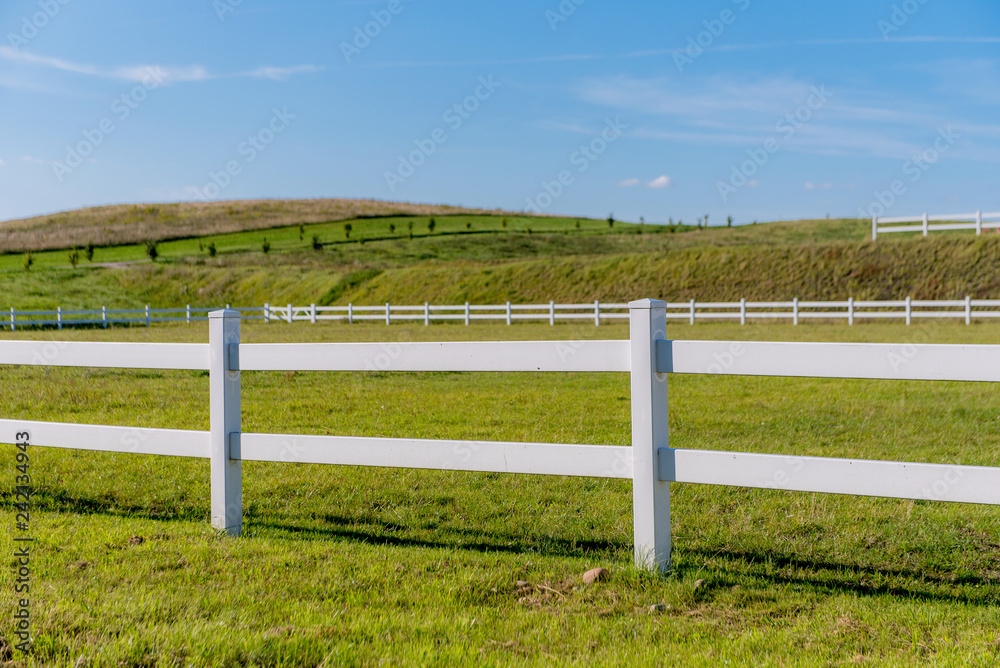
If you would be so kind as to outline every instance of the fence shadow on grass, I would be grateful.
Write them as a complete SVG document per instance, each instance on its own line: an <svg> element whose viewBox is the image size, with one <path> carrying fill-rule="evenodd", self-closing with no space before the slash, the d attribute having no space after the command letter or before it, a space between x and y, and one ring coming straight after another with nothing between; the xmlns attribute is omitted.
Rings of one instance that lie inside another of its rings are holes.
<svg viewBox="0 0 1000 668"><path fill-rule="evenodd" d="M196 506L184 506L172 502L145 504L138 504L121 497L110 491L93 496L72 495L63 490L34 489L31 494L31 506L33 512L51 512L84 515L99 515L147 519L159 521L190 521L205 522L207 509ZM0 502L0 509L11 510L14 506L13 495L5 492Z"/></svg>
<svg viewBox="0 0 1000 668"><path fill-rule="evenodd" d="M742 583L746 579L763 580L775 585L806 585L822 591L872 597L884 596L925 601L959 603L981 606L996 606L1000 601L1000 573L984 576L924 571L912 568L880 567L861 564L856 561L836 561L768 550L734 550L688 549L676 552L687 563L674 569L677 575L703 578L714 570L712 589L718 589Z"/></svg>
<svg viewBox="0 0 1000 668"><path fill-rule="evenodd" d="M631 537L626 541L570 538L559 536L532 534L527 526L524 534L446 526L430 528L404 525L368 517L360 518L326 514L321 519L323 525L307 526L284 522L253 521L251 526L274 534L321 540L348 540L374 545L455 549L483 552L499 552L517 554L539 554L547 556L583 557L597 553L615 554L632 550Z"/></svg>

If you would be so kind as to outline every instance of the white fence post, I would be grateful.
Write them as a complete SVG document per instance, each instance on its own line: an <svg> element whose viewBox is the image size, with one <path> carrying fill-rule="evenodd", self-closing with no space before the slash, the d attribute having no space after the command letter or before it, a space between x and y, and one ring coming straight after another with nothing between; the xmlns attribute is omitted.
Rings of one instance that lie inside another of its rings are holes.
<svg viewBox="0 0 1000 668"><path fill-rule="evenodd" d="M659 448L669 448L667 400L667 374L656 373L656 340L666 339L666 303L662 301L645 299L630 303L631 386L634 538L634 559L637 567L663 573L669 568L671 546L670 493L669 482L659 480Z"/></svg>
<svg viewBox="0 0 1000 668"><path fill-rule="evenodd" d="M310 318L311 324L316 324L316 304L312 303L310 307Z"/></svg>
<svg viewBox="0 0 1000 668"><path fill-rule="evenodd" d="M510 301L506 301L506 323L508 326L512 324L511 320L511 305Z"/></svg>
<svg viewBox="0 0 1000 668"><path fill-rule="evenodd" d="M149 327L151 322L150 315L150 306L147 304L145 307L145 318L146 326Z"/></svg>
<svg viewBox="0 0 1000 668"><path fill-rule="evenodd" d="M696 304L694 299L690 299L690 324L693 325L695 324L696 310Z"/></svg>
<svg viewBox="0 0 1000 668"><path fill-rule="evenodd" d="M102 305L102 317L103 327L106 328L108 327L107 314L107 310L106 305Z"/></svg>
<svg viewBox="0 0 1000 668"><path fill-rule="evenodd" d="M977 236L981 235L982 229L982 214L981 210L976 210L976 232Z"/></svg>
<svg viewBox="0 0 1000 668"><path fill-rule="evenodd" d="M911 325L912 312L911 297L907 295L905 302L905 325Z"/></svg>
<svg viewBox="0 0 1000 668"><path fill-rule="evenodd" d="M968 294L965 299L965 325L971 325L971 298Z"/></svg>
<svg viewBox="0 0 1000 668"><path fill-rule="evenodd" d="M928 213L924 212L922 221L923 225L923 235L925 238L928 234Z"/></svg>
<svg viewBox="0 0 1000 668"><path fill-rule="evenodd" d="M467 300L465 303L465 324L467 327L470 323L470 304Z"/></svg>
<svg viewBox="0 0 1000 668"><path fill-rule="evenodd" d="M57 329L60 330L62 329L62 310L61 306L57 306Z"/></svg>
<svg viewBox="0 0 1000 668"><path fill-rule="evenodd" d="M740 303L740 325L746 325L746 302L745 298L741 298Z"/></svg>
<svg viewBox="0 0 1000 668"><path fill-rule="evenodd" d="M391 310L390 303L386 301L385 308L385 321L386 325L391 325Z"/></svg>
<svg viewBox="0 0 1000 668"><path fill-rule="evenodd" d="M877 240L877 226L878 220L877 216L873 216L872 221L872 239L873 241Z"/></svg>
<svg viewBox="0 0 1000 668"><path fill-rule="evenodd" d="M425 326L429 326L430 322L430 318L429 303L425 301L424 308L424 322Z"/></svg>
<svg viewBox="0 0 1000 668"><path fill-rule="evenodd" d="M238 451L238 436L241 430L241 393L238 357L240 336L240 314L231 310L220 310L209 313L210 331L210 453L211 507L212 526L235 536L241 532L242 514L241 460Z"/></svg>
<svg viewBox="0 0 1000 668"><path fill-rule="evenodd" d="M849 297L848 302L848 322L849 326L854 324L854 302L853 297Z"/></svg>
<svg viewBox="0 0 1000 668"><path fill-rule="evenodd" d="M11 331L16 331L16 325L15 308L11 306L10 311L10 325Z"/></svg>
<svg viewBox="0 0 1000 668"><path fill-rule="evenodd" d="M290 302L287 306L288 310L287 311L287 322L290 324L294 323L293 322L293 307L291 303Z"/></svg>
<svg viewBox="0 0 1000 668"><path fill-rule="evenodd" d="M550 300L549 309L549 316L550 326L555 326L555 302Z"/></svg>
<svg viewBox="0 0 1000 668"><path fill-rule="evenodd" d="M352 302L348 304L348 320L349 324L353 324L353 304Z"/></svg>
<svg viewBox="0 0 1000 668"><path fill-rule="evenodd" d="M600 305L599 300L595 300L595 326L600 326Z"/></svg>
<svg viewBox="0 0 1000 668"><path fill-rule="evenodd" d="M270 307L269 303L265 303L263 308L263 312L265 323L268 324L270 323Z"/></svg>
<svg viewBox="0 0 1000 668"><path fill-rule="evenodd" d="M186 324L190 324L191 322L191 308L190 304L186 304Z"/></svg>
<svg viewBox="0 0 1000 668"><path fill-rule="evenodd" d="M797 297L793 299L793 325L798 325L799 315L799 300Z"/></svg>

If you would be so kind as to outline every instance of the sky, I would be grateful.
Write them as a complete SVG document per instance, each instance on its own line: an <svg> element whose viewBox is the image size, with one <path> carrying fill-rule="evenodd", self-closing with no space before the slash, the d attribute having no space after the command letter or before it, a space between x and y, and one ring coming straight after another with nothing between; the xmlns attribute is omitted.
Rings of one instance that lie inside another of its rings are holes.
<svg viewBox="0 0 1000 668"><path fill-rule="evenodd" d="M844 0L835 3L747 0L676 2L371 0L317 2L262 0L3 0L0 11L0 221L100 204L258 198L349 197L507 209L657 223L708 216L710 225L801 218L1000 211L1000 6L996 0Z"/></svg>

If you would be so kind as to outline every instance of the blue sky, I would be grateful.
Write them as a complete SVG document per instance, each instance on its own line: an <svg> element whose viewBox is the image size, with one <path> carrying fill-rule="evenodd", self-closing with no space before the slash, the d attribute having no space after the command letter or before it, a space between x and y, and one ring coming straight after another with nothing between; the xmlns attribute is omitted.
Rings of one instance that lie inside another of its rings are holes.
<svg viewBox="0 0 1000 668"><path fill-rule="evenodd" d="M105 203L275 197L358 197L530 210L656 222L709 215L712 224L830 215L856 217L882 208L890 215L1000 210L1000 8L995 0L812 3L735 0L612 3L595 0L472 2L401 0L325 2L258 0L105 0L5 0L0 15L0 220Z"/></svg>

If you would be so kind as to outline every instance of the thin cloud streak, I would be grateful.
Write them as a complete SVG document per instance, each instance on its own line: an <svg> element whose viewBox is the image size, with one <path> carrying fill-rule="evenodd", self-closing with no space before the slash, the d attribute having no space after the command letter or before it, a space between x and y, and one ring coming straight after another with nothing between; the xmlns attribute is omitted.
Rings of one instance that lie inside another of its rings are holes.
<svg viewBox="0 0 1000 668"><path fill-rule="evenodd" d="M58 58L43 56L21 50L17 51L8 46L0 46L0 58L80 75L138 83L143 83L152 80L166 83L199 82L222 78L245 77L282 81L295 74L321 71L321 67L314 65L302 65L287 67L263 66L250 71L233 74L214 74L203 66L172 67L159 65L124 66L109 68L99 68L91 65L73 62Z"/></svg>
<svg viewBox="0 0 1000 668"><path fill-rule="evenodd" d="M400 68L445 67L534 64L551 62L623 59L667 56L686 52L687 46L667 49L642 50L616 54L567 54L509 59L498 59L439 61L401 61L361 64L356 66L362 68ZM731 44L715 45L703 48L705 52L733 52L802 46L840 46L866 44L1000 44L1000 37L989 37L910 36L904 37L838 38L784 41L747 44Z"/></svg>

